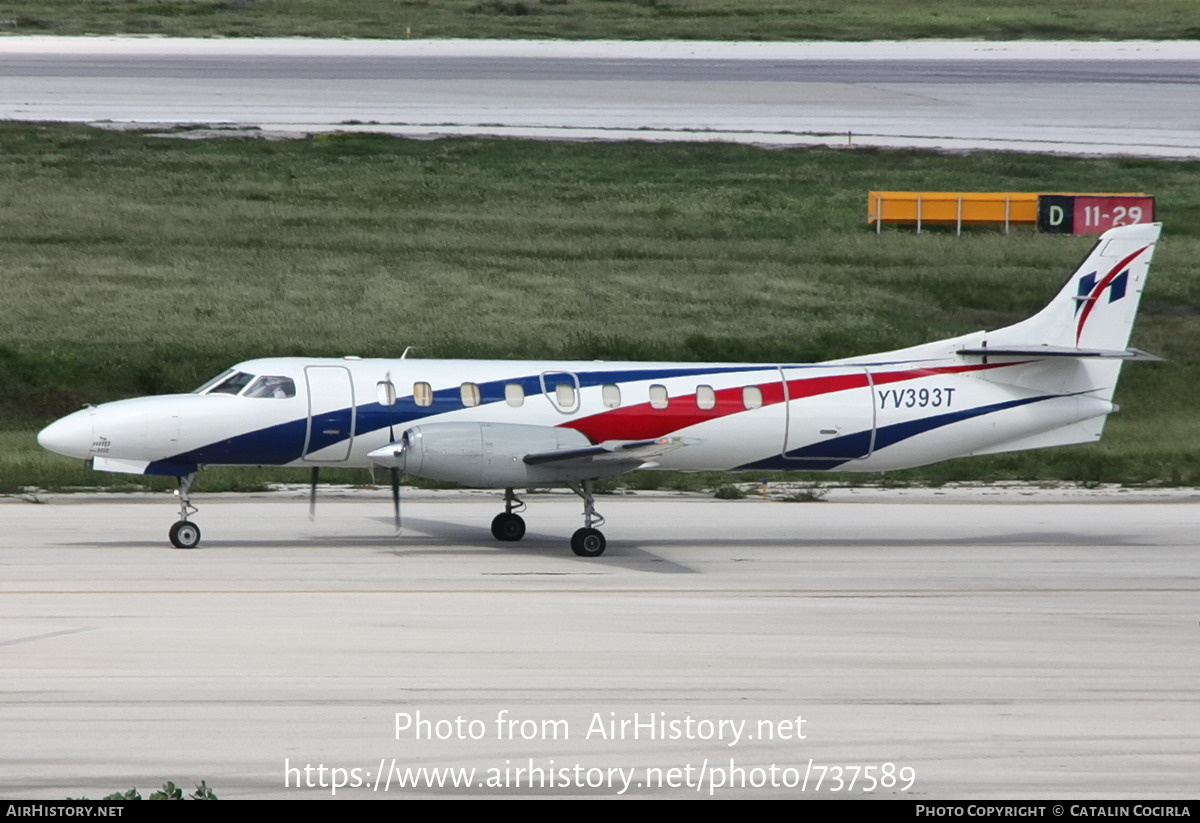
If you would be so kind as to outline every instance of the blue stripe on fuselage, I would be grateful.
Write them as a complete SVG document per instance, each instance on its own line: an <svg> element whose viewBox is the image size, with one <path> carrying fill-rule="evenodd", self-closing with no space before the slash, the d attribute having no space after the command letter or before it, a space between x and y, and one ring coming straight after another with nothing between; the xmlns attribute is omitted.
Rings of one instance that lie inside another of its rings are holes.
<svg viewBox="0 0 1200 823"><path fill-rule="evenodd" d="M177 474L175 468L199 465L282 465L302 458L308 427L308 417L293 420L235 436L157 461L152 466L162 466L164 474ZM393 406L383 406L375 402L358 405L355 437L392 427L396 437L412 422L428 417L463 410L459 386L434 391L432 406L417 406L412 395L399 398ZM769 370L776 368L770 365L613 370L578 373L565 370L546 370L552 374L576 374L581 387L683 376ZM480 383L481 405L506 402L505 385L519 382L527 397L543 394L539 374ZM310 452L342 442L348 438L314 431ZM351 409L347 407L319 415L317 419L345 421L347 429Z"/></svg>
<svg viewBox="0 0 1200 823"><path fill-rule="evenodd" d="M158 462L173 463L263 465L282 465L301 458L307 431L307 418L301 418L239 435L170 457ZM270 402L255 400L254 402Z"/></svg>
<svg viewBox="0 0 1200 823"><path fill-rule="evenodd" d="M834 469L851 461L855 458L827 458L830 451L835 449L844 454L848 448L863 446L860 453L865 453L865 439L871 435L869 429L809 445L788 452L784 455L777 455L737 467L735 471L760 470L821 471ZM969 419L1057 397L1057 394L1008 401L884 426L875 431L874 452L923 433Z"/></svg>

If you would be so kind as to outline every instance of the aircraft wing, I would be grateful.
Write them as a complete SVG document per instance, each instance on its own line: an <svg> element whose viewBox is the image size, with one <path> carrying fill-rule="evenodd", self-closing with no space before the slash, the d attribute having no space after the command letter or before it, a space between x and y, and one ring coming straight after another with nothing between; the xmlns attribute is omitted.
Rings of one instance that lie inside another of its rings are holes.
<svg viewBox="0 0 1200 823"><path fill-rule="evenodd" d="M694 439L679 437L667 437L659 439L631 441L611 440L589 447L556 450L526 455L522 461L529 465L585 466L599 464L628 464L627 472L644 467L652 467L654 459L668 452L700 442Z"/></svg>

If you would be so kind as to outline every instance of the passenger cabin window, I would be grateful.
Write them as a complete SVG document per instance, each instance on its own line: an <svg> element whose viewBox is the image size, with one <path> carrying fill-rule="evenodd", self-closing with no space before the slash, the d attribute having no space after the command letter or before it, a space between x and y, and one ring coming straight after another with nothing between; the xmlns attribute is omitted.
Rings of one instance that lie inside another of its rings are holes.
<svg viewBox="0 0 1200 823"><path fill-rule="evenodd" d="M602 386L602 400L605 407L610 408L618 408L621 404L621 392L619 386L612 384L606 384Z"/></svg>
<svg viewBox="0 0 1200 823"><path fill-rule="evenodd" d="M699 385L696 390L696 403L698 408L702 410L710 410L715 408L716 402L715 390L711 386L705 385Z"/></svg>
<svg viewBox="0 0 1200 823"><path fill-rule="evenodd" d="M558 383L555 388L555 392L556 402L558 406L565 409L569 409L575 406L576 402L575 397L575 388L573 383Z"/></svg>
<svg viewBox="0 0 1200 823"><path fill-rule="evenodd" d="M505 398L508 405L512 407L522 407L525 396L524 389L520 383L510 382L505 385Z"/></svg>
<svg viewBox="0 0 1200 823"><path fill-rule="evenodd" d="M290 378L282 376L264 376L257 379L243 395L252 398L291 398L296 396L296 389L294 381Z"/></svg>
<svg viewBox="0 0 1200 823"><path fill-rule="evenodd" d="M757 386L747 386L743 388L743 404L746 409L756 409L762 407L763 403L763 397L761 389Z"/></svg>
<svg viewBox="0 0 1200 823"><path fill-rule="evenodd" d="M669 402L669 398L667 390L665 386L658 384L650 385L649 392L650 405L656 409L664 409L668 407Z"/></svg>
<svg viewBox="0 0 1200 823"><path fill-rule="evenodd" d="M414 404L419 407L427 407L432 405L434 397L432 388L428 382L416 382L413 386L413 392Z"/></svg>
<svg viewBox="0 0 1200 823"><path fill-rule="evenodd" d="M480 389L478 385L473 383L463 383L460 387L460 394L462 405L468 407L472 407L480 405L481 399Z"/></svg>
<svg viewBox="0 0 1200 823"><path fill-rule="evenodd" d="M390 380L385 380L377 382L377 401L379 405L389 407L395 404L397 398L397 394L395 386Z"/></svg>
<svg viewBox="0 0 1200 823"><path fill-rule="evenodd" d="M235 395L239 393L254 379L253 375L247 373L237 372L226 379L218 383L207 392L209 394L226 394Z"/></svg>

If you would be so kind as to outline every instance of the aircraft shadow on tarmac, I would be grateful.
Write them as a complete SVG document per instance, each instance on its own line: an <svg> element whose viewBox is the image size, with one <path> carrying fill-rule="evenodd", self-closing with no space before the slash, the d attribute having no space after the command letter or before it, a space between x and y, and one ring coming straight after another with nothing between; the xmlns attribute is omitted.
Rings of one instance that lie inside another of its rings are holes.
<svg viewBox="0 0 1200 823"><path fill-rule="evenodd" d="M579 557L572 554L565 538L559 535L528 533L520 543L499 544L487 529L433 520L407 519L399 536L392 531L393 521L389 518L370 518L384 524L378 535L311 535L288 538L225 540L207 538L196 549L172 551L202 554L205 550L268 549L352 549L373 548L398 557L492 555L498 553L516 557L556 558L589 566L597 571L617 567L660 574L695 574L696 570L665 558L625 541L615 545L600 559ZM122 541L90 542L69 544L78 547L105 548L149 548L166 550L161 541ZM670 545L699 545L699 541L673 540ZM729 545L720 541L706 541L714 546ZM778 541L763 541L768 544L789 545Z"/></svg>
<svg viewBox="0 0 1200 823"><path fill-rule="evenodd" d="M208 540L192 552L203 553L205 549L272 548L284 549L329 548L353 549L374 548L398 557L490 555L499 552L513 557L562 559L600 570L618 568L657 574L697 574L696 569L658 555L655 548L708 549L730 548L795 550L832 549L943 549L969 552L974 548L992 547L1029 548L1090 548L1098 551L1146 545L1137 535L1106 535L1103 545L1097 545L1095 535L1070 531L1054 532L1030 532L930 538L921 536L832 538L827 536L711 538L689 536L658 538L641 546L636 540L613 540L603 558L581 558L571 554L562 535L528 533L520 543L498 544L485 528L432 520L406 518L401 534L393 534L391 518L374 518L384 527L379 535L314 535L284 539ZM91 541L85 545L96 547L163 548L159 541L116 541L99 544Z"/></svg>
<svg viewBox="0 0 1200 823"><path fill-rule="evenodd" d="M599 558L581 558L569 552L566 539L561 536L529 533L518 543L499 544L488 530L473 526L466 526L434 520L409 519L404 522L407 528L420 532L423 541L440 543L432 547L405 548L403 532L400 537L388 536L394 552L409 555L428 555L473 553L499 551L511 556L561 558L585 564L595 564ZM676 563L630 543L624 541L611 545L602 560L607 567L619 566L625 568L656 573L687 574L697 573L695 569ZM392 521L385 518L376 518L379 522L391 525Z"/></svg>
<svg viewBox="0 0 1200 823"><path fill-rule="evenodd" d="M642 545L636 538L613 540L604 556L605 561L612 555L629 556L630 551L653 557L652 548L718 548L733 547L795 549L848 548L957 548L1008 546L1014 548L1037 547L1060 548L1070 547L1115 548L1148 545L1136 535L1106 535L1103 547L1096 545L1096 534L1088 533L1039 531L973 536L931 538L915 535L908 537L864 537L842 538L822 536L796 537L770 537L707 538L684 535L677 537L659 537ZM519 544L498 544L485 529L433 520L406 519L406 527L419 532L424 540L445 541L459 547L500 548L507 553L553 556L562 554L566 541L562 536L528 533ZM375 518L381 523L392 524L391 519ZM430 549L434 553L446 549ZM387 540L397 539L389 534Z"/></svg>

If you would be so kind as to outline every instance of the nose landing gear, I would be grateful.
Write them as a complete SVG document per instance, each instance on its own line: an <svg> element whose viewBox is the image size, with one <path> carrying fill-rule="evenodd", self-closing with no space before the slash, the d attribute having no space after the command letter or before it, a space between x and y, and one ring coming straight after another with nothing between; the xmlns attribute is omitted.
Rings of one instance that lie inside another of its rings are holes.
<svg viewBox="0 0 1200 823"><path fill-rule="evenodd" d="M169 531L169 539L172 545L180 549L193 549L200 543L201 531L196 524L188 520L189 515L195 513L199 510L191 505L189 495L190 489L195 478L195 472L179 478L179 487L175 493L180 498L180 520L173 524Z"/></svg>

